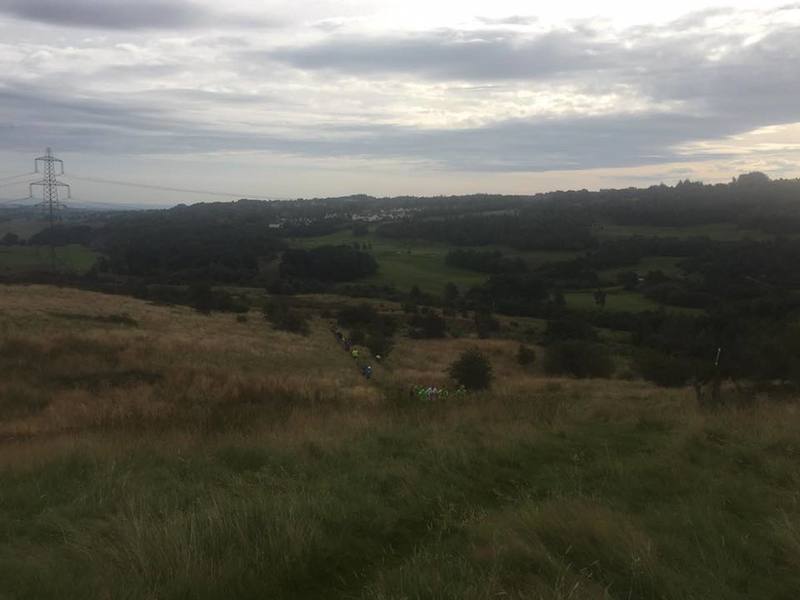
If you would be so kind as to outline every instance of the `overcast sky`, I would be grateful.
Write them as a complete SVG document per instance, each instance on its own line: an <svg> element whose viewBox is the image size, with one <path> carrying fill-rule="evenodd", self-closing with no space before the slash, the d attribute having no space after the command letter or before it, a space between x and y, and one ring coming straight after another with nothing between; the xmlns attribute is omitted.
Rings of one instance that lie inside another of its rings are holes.
<svg viewBox="0 0 800 600"><path fill-rule="evenodd" d="M172 203L219 199L212 196L114 185L97 179L261 197L305 197L365 193L380 195L488 192L523 193L560 189L617 187L692 179L726 181L738 173L758 169L774 177L798 177L800 165L800 3L672 1L668 3L622 1L584 2L365 0L282 2L247 0L0 0L0 177L26 172L47 145L64 160L75 197L84 201ZM27 190L0 181L0 198L17 197Z"/></svg>

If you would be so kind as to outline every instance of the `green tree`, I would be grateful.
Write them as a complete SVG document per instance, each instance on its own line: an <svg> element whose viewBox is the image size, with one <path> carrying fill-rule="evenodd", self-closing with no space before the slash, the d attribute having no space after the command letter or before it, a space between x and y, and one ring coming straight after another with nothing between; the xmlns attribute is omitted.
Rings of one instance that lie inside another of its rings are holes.
<svg viewBox="0 0 800 600"><path fill-rule="evenodd" d="M472 348L464 351L459 358L450 365L448 372L451 378L461 385L470 390L477 390L488 389L493 378L491 364L488 358L477 348Z"/></svg>

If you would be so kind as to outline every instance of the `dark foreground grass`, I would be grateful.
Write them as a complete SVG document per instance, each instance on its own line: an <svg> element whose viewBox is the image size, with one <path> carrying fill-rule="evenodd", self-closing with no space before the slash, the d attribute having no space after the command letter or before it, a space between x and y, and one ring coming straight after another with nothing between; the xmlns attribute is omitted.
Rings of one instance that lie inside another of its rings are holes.
<svg viewBox="0 0 800 600"><path fill-rule="evenodd" d="M457 418L455 409L418 406L378 410L369 426L345 428L334 436L281 438L266 433L195 439L186 444L128 440L115 450L89 443L22 467L6 467L0 474L0 598L498 598L795 598L800 586L800 515L798 505L800 434L762 430L755 414L704 418L687 422L653 409L641 409L639 417L603 420L601 410L591 419L565 420L556 428L520 428L519 421L541 419L541 410L521 402L508 405L508 433L502 433L503 418L493 417L491 426ZM570 401L562 391L552 391L562 402ZM337 420L336 408L324 418Z"/></svg>

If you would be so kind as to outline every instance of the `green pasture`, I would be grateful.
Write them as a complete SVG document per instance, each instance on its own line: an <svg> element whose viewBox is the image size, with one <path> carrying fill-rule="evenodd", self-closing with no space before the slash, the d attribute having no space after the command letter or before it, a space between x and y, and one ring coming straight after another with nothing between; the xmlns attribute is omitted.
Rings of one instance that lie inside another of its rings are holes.
<svg viewBox="0 0 800 600"><path fill-rule="evenodd" d="M51 268L51 252L48 246L0 246L0 273L7 273L46 270ZM90 269L97 259L97 254L84 246L75 244L55 248L55 262L58 270L82 273Z"/></svg>
<svg viewBox="0 0 800 600"><path fill-rule="evenodd" d="M671 312L697 315L703 313L703 309L696 309L663 305L646 297L635 291L627 291L620 288L607 289L606 303L602 310L617 312L635 312L654 311L661 308ZM564 293L568 308L582 310L600 310L594 300L593 291L573 291Z"/></svg>
<svg viewBox="0 0 800 600"><path fill-rule="evenodd" d="M48 225L47 221L43 219L20 218L0 219L0 238L9 233L17 234L21 239L27 239L46 228Z"/></svg>
<svg viewBox="0 0 800 600"><path fill-rule="evenodd" d="M445 255L455 247L447 244L422 240L385 238L372 233L362 236L354 236L348 228L328 235L303 238L293 238L290 243L294 247L308 249L325 245L350 245L354 243L371 245L370 251L378 262L380 269L379 273L364 281L379 284L392 284L400 290L406 291L416 284L424 292L440 295L446 282L451 282L463 289L479 284L486 280L486 274L448 266L445 262ZM479 250L499 250L510 256L521 256L534 268L548 262L568 260L580 254L568 251L543 251L523 252L500 246L481 246Z"/></svg>

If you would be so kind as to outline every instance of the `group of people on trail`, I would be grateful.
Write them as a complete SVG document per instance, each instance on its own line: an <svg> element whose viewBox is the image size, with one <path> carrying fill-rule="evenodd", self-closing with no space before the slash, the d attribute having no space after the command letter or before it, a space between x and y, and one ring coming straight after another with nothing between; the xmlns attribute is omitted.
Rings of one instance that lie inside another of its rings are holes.
<svg viewBox="0 0 800 600"><path fill-rule="evenodd" d="M447 399L451 394L455 396L461 396L466 393L466 389L462 384L452 392L445 388L441 388L436 386L415 386L411 388L410 393L411 399L416 398L427 401L435 401L438 399Z"/></svg>
<svg viewBox="0 0 800 600"><path fill-rule="evenodd" d="M350 353L351 357L356 361L358 361L360 356L360 352L353 344L351 339L347 337L340 331L334 327L332 327L333 333L339 344L343 347L345 351ZM368 364L359 365L359 369L361 373L367 380L371 379L372 373L372 367ZM380 360L379 355L376 359Z"/></svg>

